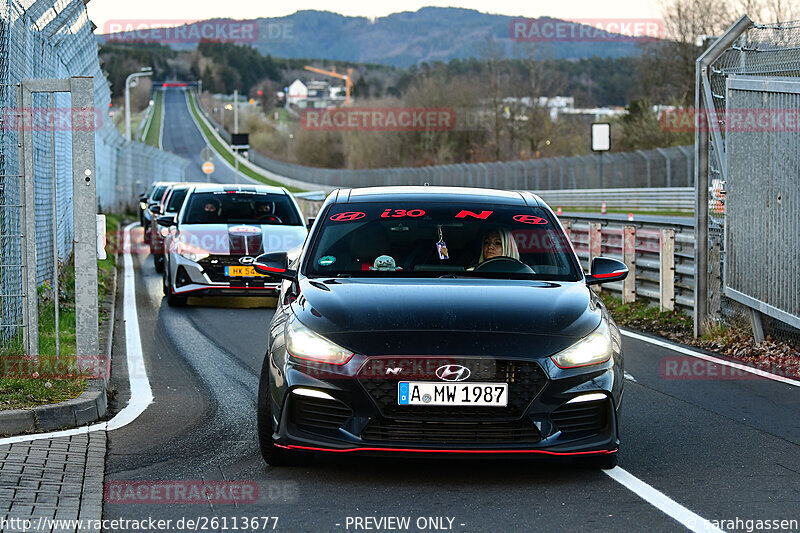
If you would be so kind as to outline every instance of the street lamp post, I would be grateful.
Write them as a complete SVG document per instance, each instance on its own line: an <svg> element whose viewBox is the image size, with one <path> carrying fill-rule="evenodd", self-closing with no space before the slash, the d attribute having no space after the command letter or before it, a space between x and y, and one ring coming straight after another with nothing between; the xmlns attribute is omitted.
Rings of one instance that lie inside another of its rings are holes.
<svg viewBox="0 0 800 533"><path fill-rule="evenodd" d="M129 142L132 138L131 133L130 102L130 93L131 81L140 77L145 77L152 76L152 67L144 67L139 72L131 74L126 78L125 87L125 137Z"/></svg>

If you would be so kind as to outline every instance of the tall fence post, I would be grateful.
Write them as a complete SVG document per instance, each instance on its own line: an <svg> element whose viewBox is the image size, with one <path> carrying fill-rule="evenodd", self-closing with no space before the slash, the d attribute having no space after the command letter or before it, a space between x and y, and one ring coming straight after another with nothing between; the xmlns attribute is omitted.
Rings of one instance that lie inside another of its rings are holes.
<svg viewBox="0 0 800 533"><path fill-rule="evenodd" d="M95 128L73 128L72 137L73 161L73 203L76 333L76 354L93 356L99 354L98 321L97 230L96 213ZM94 117L94 82L92 77L73 77L70 81L72 104L72 124L78 124L77 117Z"/></svg>
<svg viewBox="0 0 800 533"><path fill-rule="evenodd" d="M623 227L622 242L622 249L623 261L629 269L629 273L627 277L623 282L623 293L622 295L623 303L631 303L635 301L636 297L636 227L627 225Z"/></svg>
<svg viewBox="0 0 800 533"><path fill-rule="evenodd" d="M719 150L723 149L719 132L709 131L705 125L712 124L716 126L716 115L708 72L711 66L735 41L752 23L747 15L742 15L722 36L711 44L695 62L695 165L694 169L696 198L695 207L695 266L694 337L700 336L705 332L709 316L708 303L709 299L708 288L709 265L708 232L709 157L709 133L715 133L714 149ZM720 171L724 171L724 165L720 165ZM718 159L720 153L714 152Z"/></svg>
<svg viewBox="0 0 800 533"><path fill-rule="evenodd" d="M18 127L18 137L22 156L19 160L21 220L21 258L23 316L24 329L23 334L25 355L38 359L38 299L36 277L37 260L36 255L34 171L33 166L33 128L25 128L24 124L33 124L32 92L24 83L19 86L18 99L21 114Z"/></svg>
<svg viewBox="0 0 800 533"><path fill-rule="evenodd" d="M674 229L662 229L660 243L660 265L659 274L660 296L660 310L674 310L675 292L674 280L675 276L675 259L674 255L675 243L675 234Z"/></svg>

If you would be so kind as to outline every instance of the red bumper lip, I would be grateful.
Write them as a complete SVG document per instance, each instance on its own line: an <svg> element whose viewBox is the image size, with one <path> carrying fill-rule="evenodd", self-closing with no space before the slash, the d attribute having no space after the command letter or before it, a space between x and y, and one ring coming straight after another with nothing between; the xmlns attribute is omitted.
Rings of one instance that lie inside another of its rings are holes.
<svg viewBox="0 0 800 533"><path fill-rule="evenodd" d="M494 450L434 449L363 447L339 449L294 445L283 445L275 443L275 446L289 450L300 450L318 452L342 453L375 451L388 452L415 453L439 453L462 454L539 454L557 456L603 455L617 453L619 449L609 450L566 452L556 452L545 450Z"/></svg>

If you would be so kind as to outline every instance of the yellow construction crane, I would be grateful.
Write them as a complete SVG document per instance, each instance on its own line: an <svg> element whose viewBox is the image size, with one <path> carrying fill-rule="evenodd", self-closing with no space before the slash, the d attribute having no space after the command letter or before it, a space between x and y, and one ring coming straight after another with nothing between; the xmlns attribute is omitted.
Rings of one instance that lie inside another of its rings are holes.
<svg viewBox="0 0 800 533"><path fill-rule="evenodd" d="M349 107L352 87L352 80L353 68L348 68L346 76L345 74L337 73L334 66L331 71L325 70L309 66L304 66L305 69L313 72L344 80L345 81L346 95L345 105Z"/></svg>

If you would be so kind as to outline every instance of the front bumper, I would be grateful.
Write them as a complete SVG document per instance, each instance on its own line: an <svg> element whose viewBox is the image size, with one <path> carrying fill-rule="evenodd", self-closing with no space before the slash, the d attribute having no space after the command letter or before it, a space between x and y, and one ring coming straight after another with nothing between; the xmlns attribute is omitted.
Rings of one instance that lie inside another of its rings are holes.
<svg viewBox="0 0 800 533"><path fill-rule="evenodd" d="M504 359L505 365L500 370L508 379L519 379L519 367L533 365L539 373L538 378L528 389L516 387L514 380L509 383L509 404L514 409L469 407L444 407L437 409L426 407L393 405L387 398L396 397L396 383L386 380L379 388L382 392L376 396L359 373L346 377L347 369L338 369L341 373L321 376L319 370L289 362L279 375L273 364L273 413L281 413L274 423L275 445L289 449L323 452L380 455L411 454L480 454L517 456L540 455L559 457L609 454L618 451L618 421L623 373L610 362L588 372L584 369L561 370L545 363ZM515 377L507 371L509 361L517 368ZM498 377L486 375L475 381L493 381ZM574 401L578 398L595 398L588 401ZM365 365L368 358L357 364Z"/></svg>
<svg viewBox="0 0 800 533"><path fill-rule="evenodd" d="M230 277L224 276L205 265L188 259L178 254L173 253L170 258L172 262L172 266L170 270L172 293L178 295L199 296L274 296L280 291L280 280L269 276L251 277ZM236 258L231 258L230 263L234 262Z"/></svg>

